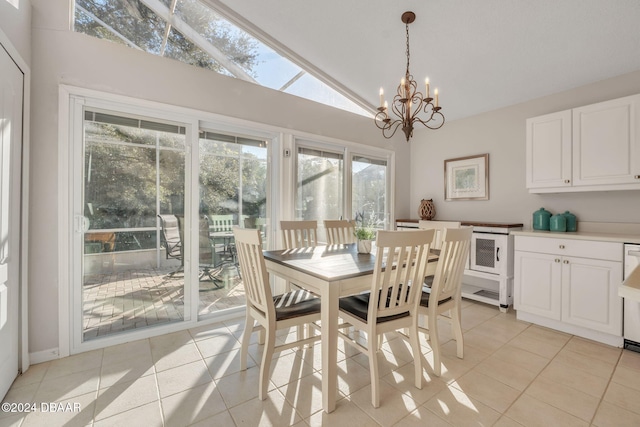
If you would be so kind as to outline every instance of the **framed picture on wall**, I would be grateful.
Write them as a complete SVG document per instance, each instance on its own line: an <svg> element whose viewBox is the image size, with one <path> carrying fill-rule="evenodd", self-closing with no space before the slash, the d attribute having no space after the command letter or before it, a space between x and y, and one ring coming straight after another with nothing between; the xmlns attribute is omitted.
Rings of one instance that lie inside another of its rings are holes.
<svg viewBox="0 0 640 427"><path fill-rule="evenodd" d="M445 177L444 181L445 201L466 200L489 200L489 154L483 154L472 156L450 159L444 161L444 169Z"/></svg>

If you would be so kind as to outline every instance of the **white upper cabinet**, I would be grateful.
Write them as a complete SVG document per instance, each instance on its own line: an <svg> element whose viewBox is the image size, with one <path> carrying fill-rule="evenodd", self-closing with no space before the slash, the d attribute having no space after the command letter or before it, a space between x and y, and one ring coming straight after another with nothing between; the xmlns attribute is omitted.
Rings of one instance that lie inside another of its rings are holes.
<svg viewBox="0 0 640 427"><path fill-rule="evenodd" d="M528 119L526 123L526 178L527 188L571 187L572 162L571 155L571 122L572 118L571 111L568 110Z"/></svg>
<svg viewBox="0 0 640 427"><path fill-rule="evenodd" d="M581 191L600 191L634 189L640 189L640 94L528 119L526 123L527 132L526 147L526 177L527 187L532 193Z"/></svg>
<svg viewBox="0 0 640 427"><path fill-rule="evenodd" d="M640 120L640 95L636 95L574 109L573 114L573 172L574 180L573 185L577 186L640 183L640 139L638 135L638 128Z"/></svg>

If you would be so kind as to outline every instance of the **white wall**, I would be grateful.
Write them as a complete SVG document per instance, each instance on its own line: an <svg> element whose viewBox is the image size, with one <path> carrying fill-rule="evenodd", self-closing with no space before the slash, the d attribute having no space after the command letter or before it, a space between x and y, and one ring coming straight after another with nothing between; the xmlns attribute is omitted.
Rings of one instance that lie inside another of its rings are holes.
<svg viewBox="0 0 640 427"><path fill-rule="evenodd" d="M411 193L409 209L413 218L417 218L417 212L420 200L433 198L436 208L436 220L501 221L522 223L527 227L531 227L532 213L542 206L554 213L569 210L575 214L579 221L640 223L640 191L619 191L551 194L530 194L525 187L525 122L527 118L590 104L629 95L640 93L640 71L632 73L498 110L445 124L440 130L418 132L411 145ZM444 201L444 161L448 159L489 152L490 174L490 199L486 201Z"/></svg>
<svg viewBox="0 0 640 427"><path fill-rule="evenodd" d="M25 62L30 66L31 50L31 7L30 0L0 0L0 28Z"/></svg>
<svg viewBox="0 0 640 427"><path fill-rule="evenodd" d="M32 268L30 275L29 327L31 353L58 347L58 302L57 213L59 195L68 189L58 187L57 159L58 155L58 88L61 83L211 112L309 133L396 150L399 164L409 164L409 147L399 138L392 143L383 138L371 119L366 118L238 80L145 53L120 45L69 31L70 25L69 0L32 0L33 8L32 56L33 60L31 159L31 227L30 256ZM396 201L396 208L403 214L409 203L408 192L400 191ZM409 171L400 167L397 180L399 187L408 188Z"/></svg>

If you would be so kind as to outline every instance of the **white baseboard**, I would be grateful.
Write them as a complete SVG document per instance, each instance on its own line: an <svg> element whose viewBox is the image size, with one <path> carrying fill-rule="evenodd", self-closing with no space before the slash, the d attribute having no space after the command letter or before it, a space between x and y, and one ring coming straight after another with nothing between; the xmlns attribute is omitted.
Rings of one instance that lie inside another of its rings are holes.
<svg viewBox="0 0 640 427"><path fill-rule="evenodd" d="M58 348L49 349L37 352L32 352L29 354L30 360L30 365L46 362L53 360L59 359L59 352Z"/></svg>

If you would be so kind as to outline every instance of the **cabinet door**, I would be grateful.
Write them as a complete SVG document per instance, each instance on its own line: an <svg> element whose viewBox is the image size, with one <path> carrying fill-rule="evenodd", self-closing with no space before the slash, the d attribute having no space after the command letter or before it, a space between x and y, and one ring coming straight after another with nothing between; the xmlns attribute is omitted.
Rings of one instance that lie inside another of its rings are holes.
<svg viewBox="0 0 640 427"><path fill-rule="evenodd" d="M515 309L557 320L561 320L561 260L559 256L532 252L515 251L514 264L514 305Z"/></svg>
<svg viewBox="0 0 640 427"><path fill-rule="evenodd" d="M613 184L640 184L640 137L638 129L640 125L640 94L573 109L573 186L579 186Z"/></svg>
<svg viewBox="0 0 640 427"><path fill-rule="evenodd" d="M526 123L526 184L528 188L570 187L572 174L571 155L571 111L569 110L528 119Z"/></svg>
<svg viewBox="0 0 640 427"><path fill-rule="evenodd" d="M563 257L562 262L562 321L595 330L620 336L622 335L622 299L618 295L618 287L622 282L622 262L617 262L571 257Z"/></svg>

